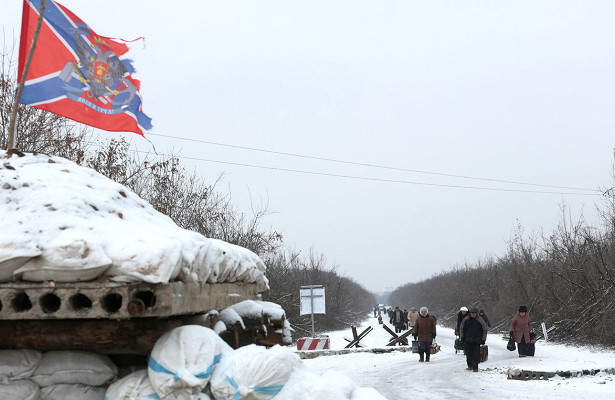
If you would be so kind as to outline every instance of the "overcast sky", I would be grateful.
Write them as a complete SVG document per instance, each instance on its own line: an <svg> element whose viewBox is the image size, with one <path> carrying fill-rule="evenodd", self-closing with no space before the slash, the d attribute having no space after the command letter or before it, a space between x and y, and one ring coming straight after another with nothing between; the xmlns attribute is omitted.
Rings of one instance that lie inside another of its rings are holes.
<svg viewBox="0 0 615 400"><path fill-rule="evenodd" d="M145 36L145 46L136 42L127 56L134 59L142 89L144 111L153 119L154 130L145 133L160 152L177 152L185 165L210 182L222 172L226 174L219 188L232 193L233 203L245 210L253 203L268 203L271 213L262 223L282 232L288 246L307 253L312 246L345 274L373 291L382 291L487 257L503 255L515 226L520 225L527 231L553 231L561 217L560 205L567 204L575 216L582 212L590 224L599 225L594 206L602 199L593 190L611 186L615 136L615 1L288 1L143 1L107 0L103 3L68 0L60 1L101 35L126 39ZM7 43L19 32L22 1L2 0L1 22ZM152 147L135 134L122 134L144 152Z"/></svg>

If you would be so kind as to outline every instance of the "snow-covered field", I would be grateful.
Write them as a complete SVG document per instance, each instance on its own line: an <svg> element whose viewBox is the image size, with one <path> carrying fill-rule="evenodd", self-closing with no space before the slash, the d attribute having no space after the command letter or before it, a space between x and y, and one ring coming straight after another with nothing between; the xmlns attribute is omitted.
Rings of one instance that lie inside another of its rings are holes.
<svg viewBox="0 0 615 400"><path fill-rule="evenodd" d="M456 355L453 345L455 337L452 329L438 326L437 341L442 350L431 357L430 363L418 363L418 355L410 352L396 352L381 354L358 352L352 354L323 356L303 361L309 368L326 375L325 371L332 370L346 374L359 386L376 388L388 400L415 399L551 399L559 398L572 399L615 399L615 375L600 373L594 376L584 376L566 379L558 377L547 380L532 380L524 381L507 379L507 371L511 368L545 372L568 371L580 371L590 369L615 369L615 352L585 347L576 347L539 341L536 345L536 357L519 358L516 351L511 352L506 349L506 343L499 334L488 334L489 360L479 365L479 373L474 373L466 370L465 356L460 352ZM360 342L370 347L383 347L392 338L378 323L375 318L369 318L357 329L360 334L368 325L374 329ZM331 349L343 349L347 343L344 337L352 337L350 327L347 331L329 332Z"/></svg>

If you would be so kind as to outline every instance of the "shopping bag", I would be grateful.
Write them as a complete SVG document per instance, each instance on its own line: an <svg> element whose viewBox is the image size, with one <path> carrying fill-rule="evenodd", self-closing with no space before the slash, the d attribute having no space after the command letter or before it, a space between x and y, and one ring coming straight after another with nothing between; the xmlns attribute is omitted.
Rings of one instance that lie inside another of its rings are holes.
<svg viewBox="0 0 615 400"><path fill-rule="evenodd" d="M433 342L430 349L430 354L434 354L440 351L440 345L436 344L438 343Z"/></svg>
<svg viewBox="0 0 615 400"><path fill-rule="evenodd" d="M419 353L419 342L415 340L413 340L412 343L412 353Z"/></svg>
<svg viewBox="0 0 615 400"><path fill-rule="evenodd" d="M510 351L514 351L516 350L516 346L515 342L514 337L510 337L510 338L507 345L507 349Z"/></svg>

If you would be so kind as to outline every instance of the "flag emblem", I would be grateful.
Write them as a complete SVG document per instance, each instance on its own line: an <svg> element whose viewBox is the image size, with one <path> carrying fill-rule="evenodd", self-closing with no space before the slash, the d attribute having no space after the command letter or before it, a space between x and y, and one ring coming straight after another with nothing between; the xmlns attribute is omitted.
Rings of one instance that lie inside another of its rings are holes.
<svg viewBox="0 0 615 400"><path fill-rule="evenodd" d="M47 0L42 27L20 101L24 104L28 104L103 130L134 132L142 135L144 130L152 129L151 120L142 110L142 101L140 91L140 82L130 75L135 72L131 60L119 59L129 50L126 45L95 33L92 29L69 10L52 0ZM24 68L25 58L31 44L36 22L40 12L41 0L24 0L18 74L22 75Z"/></svg>

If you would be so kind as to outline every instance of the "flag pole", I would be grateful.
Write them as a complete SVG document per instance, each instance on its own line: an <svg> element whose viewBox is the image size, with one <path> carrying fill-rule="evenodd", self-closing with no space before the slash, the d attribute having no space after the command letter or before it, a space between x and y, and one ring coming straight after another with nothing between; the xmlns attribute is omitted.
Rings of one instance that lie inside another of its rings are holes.
<svg viewBox="0 0 615 400"><path fill-rule="evenodd" d="M16 134L16 119L18 107L25 83L26 78L36 45L44 15L46 0L42 0L39 17L37 23L32 41L19 84L12 110L10 120L8 131L8 139L7 150L11 150L15 146Z"/></svg>

